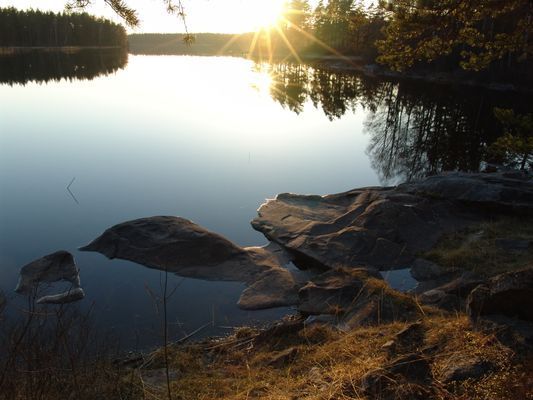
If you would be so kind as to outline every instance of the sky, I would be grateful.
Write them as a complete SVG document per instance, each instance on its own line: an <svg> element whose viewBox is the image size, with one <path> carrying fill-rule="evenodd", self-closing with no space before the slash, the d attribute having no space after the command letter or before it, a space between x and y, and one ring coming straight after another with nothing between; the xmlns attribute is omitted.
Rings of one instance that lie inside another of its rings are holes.
<svg viewBox="0 0 533 400"><path fill-rule="evenodd" d="M183 0L187 15L187 23L190 32L215 32L238 33L252 31L269 23L273 23L282 6L284 0ZM183 32L183 23L175 16L170 16L166 13L163 0L126 0L129 5L137 10L141 21L141 27L134 29L129 29L130 33L157 32ZM67 0L0 0L0 7L13 6L20 9L31 8L58 12L63 11ZM91 5L86 9L89 13L111 19L117 22L121 22L103 0L91 0ZM312 7L318 0L311 0Z"/></svg>

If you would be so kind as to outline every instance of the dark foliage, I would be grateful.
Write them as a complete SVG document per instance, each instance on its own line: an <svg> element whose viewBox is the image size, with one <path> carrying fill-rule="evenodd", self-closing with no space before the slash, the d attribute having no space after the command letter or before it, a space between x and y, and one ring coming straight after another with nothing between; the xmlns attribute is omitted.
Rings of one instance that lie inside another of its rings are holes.
<svg viewBox="0 0 533 400"><path fill-rule="evenodd" d="M62 46L127 47L127 37L125 29L120 25L102 18L97 18L85 13L75 13L71 14L46 12L35 10L23 11L12 8L2 8L0 12L0 47L58 47Z"/></svg>

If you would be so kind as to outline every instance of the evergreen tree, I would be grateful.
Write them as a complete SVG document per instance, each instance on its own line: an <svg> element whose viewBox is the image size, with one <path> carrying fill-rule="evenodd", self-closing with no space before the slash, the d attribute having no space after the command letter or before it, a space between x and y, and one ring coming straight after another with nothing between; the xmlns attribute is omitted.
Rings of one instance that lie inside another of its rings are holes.
<svg viewBox="0 0 533 400"><path fill-rule="evenodd" d="M61 13L43 12L39 10L32 10L24 11L13 8L0 8L0 47L46 47L69 46L118 47L127 48L127 35L124 27L102 18L97 18L85 13L75 13L71 14Z"/></svg>

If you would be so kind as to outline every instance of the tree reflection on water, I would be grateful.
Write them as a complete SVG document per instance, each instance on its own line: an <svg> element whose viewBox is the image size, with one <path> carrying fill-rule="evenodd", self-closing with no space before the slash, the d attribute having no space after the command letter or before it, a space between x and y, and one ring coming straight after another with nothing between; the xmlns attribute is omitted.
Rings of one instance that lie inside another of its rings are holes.
<svg viewBox="0 0 533 400"><path fill-rule="evenodd" d="M463 86L457 87L409 81L379 79L358 74L333 71L328 69L299 64L282 63L270 65L257 63L256 68L270 73L272 78L270 95L283 106L296 113L302 112L305 103L310 101L315 107L321 109L330 120L338 119L350 112L355 112L358 107L366 110L365 132L371 136L367 151L372 163L382 182L395 182L415 179L443 171L457 170L466 171L477 171L486 159L486 148L501 135L501 128L494 116L493 107L516 109L520 112L531 112L532 99L527 96Z"/></svg>
<svg viewBox="0 0 533 400"><path fill-rule="evenodd" d="M127 49L83 49L67 48L67 50L26 50L0 55L0 84L14 85L19 84L24 85L31 82L45 83L64 79L71 80L90 80L102 75L108 75L126 67L128 60Z"/></svg>

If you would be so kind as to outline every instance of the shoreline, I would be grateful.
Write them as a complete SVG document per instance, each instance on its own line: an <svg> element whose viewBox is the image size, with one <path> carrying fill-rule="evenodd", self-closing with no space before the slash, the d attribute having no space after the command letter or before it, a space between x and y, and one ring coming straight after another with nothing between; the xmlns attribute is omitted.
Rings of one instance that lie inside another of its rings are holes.
<svg viewBox="0 0 533 400"><path fill-rule="evenodd" d="M165 335L156 350L118 354L118 359L102 353L98 359L80 358L80 365L85 368L83 382L94 382L98 388L109 386L129 393L132 400L168 393L185 400L204 398L224 400L352 398L365 399L498 399L530 398L533 393L533 255L533 180L529 174L517 171L489 173L448 173L393 187L365 187L323 196L282 193L262 205L251 225L276 245L260 248L242 248L227 239L184 218L157 216L123 222L110 228L79 250L98 252L112 259L123 259L184 277L243 281L248 286L242 293L240 305L249 310L293 304L298 314L280 319L263 329L243 325L225 336L193 340L201 328L174 342ZM403 293L393 289L379 275L379 270L390 270L410 262L412 276L426 287L418 293ZM311 269L316 263L325 267L299 280L284 273L285 256L290 254L296 266ZM78 273L73 260L64 252L44 257L31 263L50 271L45 263L53 256L68 264L72 273ZM68 386L79 373L79 368L59 376ZM9 381L24 382L25 374L15 370ZM28 273L39 272L25 266Z"/></svg>
<svg viewBox="0 0 533 400"><path fill-rule="evenodd" d="M394 79L403 79L424 82L434 84L450 86L450 85L474 87L478 87L494 91L533 94L533 88L522 87L511 83L501 82L483 82L467 78L466 79L455 77L453 73L447 73L439 72L435 73L427 72L399 72L393 71L376 64L357 64L348 62L341 58L311 58L310 60L316 62L318 67L323 67L340 72L358 72L370 77L376 77Z"/></svg>
<svg viewBox="0 0 533 400"><path fill-rule="evenodd" d="M477 87L492 91L518 93L529 95L533 95L533 89L506 82L485 82L470 78L463 78L454 75L460 72L455 73L415 71L411 72L396 72L374 63L367 63L359 56L348 56L344 57L332 55L303 54L299 56L301 63L338 72L353 73L359 73L369 77L397 80L408 80L448 86L456 86ZM238 57L260 62L282 63L287 61L298 62L293 55L274 55L269 61L261 60L250 54L234 52L224 53L196 52L165 52L159 53L155 51L138 51L129 49L128 53L132 55L153 56L186 56L209 57Z"/></svg>
<svg viewBox="0 0 533 400"><path fill-rule="evenodd" d="M49 52L58 52L73 53L85 50L118 50L122 49L127 50L127 48L118 46L11 46L9 47L0 47L0 56L18 54L26 52L36 51Z"/></svg>

